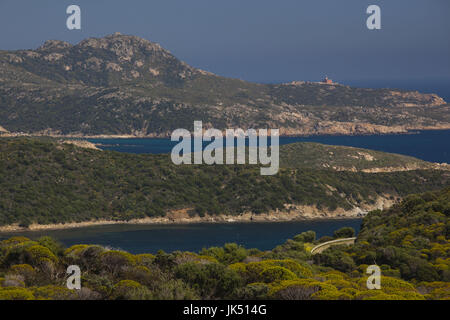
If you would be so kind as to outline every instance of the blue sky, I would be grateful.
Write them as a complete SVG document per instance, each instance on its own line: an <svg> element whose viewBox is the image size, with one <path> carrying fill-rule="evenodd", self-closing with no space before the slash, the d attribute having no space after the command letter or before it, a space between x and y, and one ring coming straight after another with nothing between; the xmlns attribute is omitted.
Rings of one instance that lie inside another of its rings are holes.
<svg viewBox="0 0 450 320"><path fill-rule="evenodd" d="M129 0L125 1L107 0L0 0L0 49L12 49L35 48L48 39L64 40L74 43L88 37L98 37L117 32L136 35L157 42L181 59L192 65L221 75L261 82L280 82L296 80L319 80L326 74L331 78L346 81L404 80L421 81L441 79L450 79L450 0L391 0L387 1L371 0L220 0ZM66 7L71 4L80 5L82 12L82 31L70 31L66 29ZM366 28L366 8L371 4L380 5L382 12L382 30L371 31Z"/></svg>

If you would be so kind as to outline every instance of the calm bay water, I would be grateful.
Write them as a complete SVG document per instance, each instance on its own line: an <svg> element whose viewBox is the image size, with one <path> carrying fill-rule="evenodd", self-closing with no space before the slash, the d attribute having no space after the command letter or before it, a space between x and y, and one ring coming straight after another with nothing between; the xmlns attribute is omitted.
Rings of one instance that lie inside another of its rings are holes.
<svg viewBox="0 0 450 320"><path fill-rule="evenodd" d="M300 137L280 137L280 144L287 144L297 142L317 142L332 145L339 145L357 147L412 156L428 161L443 163L442 162L450 163L450 130L437 130L435 131L419 131L408 134L396 135L378 135L356 136L322 136ZM168 139L153 139L88 139L94 143L101 144L100 147L105 150L112 150L122 152L144 154L146 153L151 154L170 153L173 147L178 142L173 142Z"/></svg>
<svg viewBox="0 0 450 320"><path fill-rule="evenodd" d="M234 242L243 245L248 248L257 248L263 250L269 250L302 232L312 230L317 231L317 236L332 235L334 231L342 227L348 226L352 227L358 232L360 228L361 219L337 219L333 220L299 221L270 223L229 223L174 225L118 225L100 226L39 232L32 232L0 234L0 240L15 235L21 235L34 239L47 235L57 239L67 246L78 244L97 244L124 250L133 253L155 253L161 249L167 252L179 250L184 250L196 252L206 247L217 246L222 246L226 243Z"/></svg>

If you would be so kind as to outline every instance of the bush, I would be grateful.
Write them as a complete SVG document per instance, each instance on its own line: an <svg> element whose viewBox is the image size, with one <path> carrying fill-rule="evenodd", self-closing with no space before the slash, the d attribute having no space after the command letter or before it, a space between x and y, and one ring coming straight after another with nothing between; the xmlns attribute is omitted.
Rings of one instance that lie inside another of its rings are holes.
<svg viewBox="0 0 450 320"><path fill-rule="evenodd" d="M286 259L282 260L265 260L258 262L252 262L245 265L245 277L248 282L256 282L260 281L260 276L263 271L269 268L274 267L281 267L285 268L294 273L297 277L304 278L311 277L312 273L310 269L291 259ZM239 268L237 265L235 268Z"/></svg>
<svg viewBox="0 0 450 320"><path fill-rule="evenodd" d="M176 277L181 279L195 289L203 299L210 299L214 297L221 298L227 298L233 295L235 290L242 284L242 279L237 272L220 264L214 263L202 265L191 262L189 263L183 264L176 267L175 272Z"/></svg>
<svg viewBox="0 0 450 320"><path fill-rule="evenodd" d="M100 260L104 269L108 270L113 276L119 275L119 273L127 268L135 265L135 257L131 254L123 251L111 250L112 251L107 251L100 254Z"/></svg>
<svg viewBox="0 0 450 320"><path fill-rule="evenodd" d="M340 248L332 247L319 254L314 255L314 261L318 264L333 268L339 271L344 272L349 272L353 271L356 267L354 260L345 252Z"/></svg>
<svg viewBox="0 0 450 320"><path fill-rule="evenodd" d="M226 243L223 248L216 247L212 247L207 249L203 249L200 253L201 255L213 257L214 258L221 263L230 264L243 261L248 255L247 251L244 247L240 246L235 243Z"/></svg>
<svg viewBox="0 0 450 320"><path fill-rule="evenodd" d="M73 299L74 297L74 292L70 290L65 287L63 287L52 285L47 285L47 286L32 288L31 289L33 293L35 298L41 300L64 300Z"/></svg>
<svg viewBox="0 0 450 320"><path fill-rule="evenodd" d="M122 280L114 286L111 298L117 300L146 300L151 298L151 292L146 287L135 281L129 280Z"/></svg>
<svg viewBox="0 0 450 320"><path fill-rule="evenodd" d="M58 259L50 249L41 245L34 245L24 250L27 255L27 260L31 262L29 263L34 266L37 266L41 264L46 261L50 261L53 263L57 263Z"/></svg>
<svg viewBox="0 0 450 320"><path fill-rule="evenodd" d="M64 250L62 244L54 239L53 239L50 237L41 237L38 241L39 244L49 249L55 256L59 256L63 254Z"/></svg>
<svg viewBox="0 0 450 320"><path fill-rule="evenodd" d="M1 288L0 286L0 300L32 300L36 297L34 297L32 292L27 289L23 288L19 288L13 287Z"/></svg>
<svg viewBox="0 0 450 320"><path fill-rule="evenodd" d="M349 227L344 227L334 232L334 238L351 238L355 236L355 231L353 228Z"/></svg>
<svg viewBox="0 0 450 320"><path fill-rule="evenodd" d="M324 299L324 295L332 296L334 297L339 295L337 288L329 284L324 283L313 279L298 279L296 280L292 280L282 281L272 286L269 295L275 299L292 300L301 300ZM322 291L324 292L320 295L316 293Z"/></svg>
<svg viewBox="0 0 450 320"><path fill-rule="evenodd" d="M296 241L305 243L310 242L314 242L316 238L316 233L313 231L307 231L295 236L293 239Z"/></svg>
<svg viewBox="0 0 450 320"><path fill-rule="evenodd" d="M291 271L283 267L275 266L276 267L271 267L267 268L259 274L260 278L260 279L266 283L269 283L277 281L286 280L292 280L297 278L295 274Z"/></svg>
<svg viewBox="0 0 450 320"><path fill-rule="evenodd" d="M34 279L36 275L36 271L31 265L25 264L22 264L18 265L14 265L9 269L9 273L22 276L24 279L25 283L30 284L31 284Z"/></svg>
<svg viewBox="0 0 450 320"><path fill-rule="evenodd" d="M251 283L242 288L238 289L236 294L236 298L238 299L247 300L260 300L267 299L267 295L269 291L269 287L267 284L263 283Z"/></svg>

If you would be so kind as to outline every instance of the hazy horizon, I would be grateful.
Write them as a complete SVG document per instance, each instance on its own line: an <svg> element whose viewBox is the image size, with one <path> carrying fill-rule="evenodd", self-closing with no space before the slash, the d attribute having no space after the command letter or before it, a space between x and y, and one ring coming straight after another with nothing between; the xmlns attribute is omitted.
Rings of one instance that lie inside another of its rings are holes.
<svg viewBox="0 0 450 320"><path fill-rule="evenodd" d="M180 59L191 65L223 76L264 83L278 83L296 80L317 81L327 75L336 81L351 85L389 87L397 86L402 89L434 90L448 100L450 83L450 40L448 33L450 22L446 15L450 8L450 2L443 0L424 1L418 0L379 1L351 0L341 3L332 0L314 1L281 0L276 2L266 0L241 2L236 0L224 2L214 2L203 0L184 1L180 0L167 1L155 0L150 3L133 0L129 1L65 1L43 0L38 2L27 0L3 0L0 4L0 50L35 49L48 39L68 41L73 44L90 37L100 37L117 32L138 36L160 44ZM82 11L82 29L69 31L64 25L68 16L65 11L69 4L78 4ZM378 4L382 11L382 30L371 30L366 29L366 10L369 4Z"/></svg>

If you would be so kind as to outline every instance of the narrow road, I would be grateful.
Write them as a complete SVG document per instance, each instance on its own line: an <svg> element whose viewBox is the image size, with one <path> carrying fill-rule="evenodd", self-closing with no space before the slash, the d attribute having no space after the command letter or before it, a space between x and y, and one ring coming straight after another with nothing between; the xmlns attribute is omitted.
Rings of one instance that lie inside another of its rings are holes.
<svg viewBox="0 0 450 320"><path fill-rule="evenodd" d="M348 238L338 239L330 241L325 242L318 245L311 249L311 251L310 251L312 255L317 254L322 252L330 247L338 245L352 245L355 243L356 237L352 237L354 238Z"/></svg>

